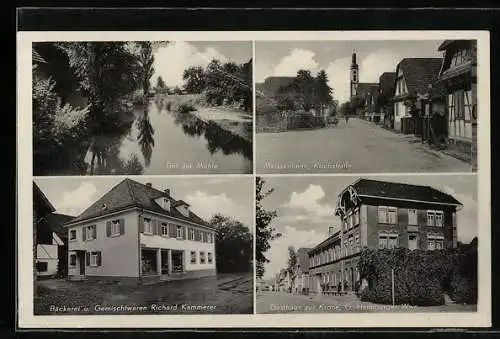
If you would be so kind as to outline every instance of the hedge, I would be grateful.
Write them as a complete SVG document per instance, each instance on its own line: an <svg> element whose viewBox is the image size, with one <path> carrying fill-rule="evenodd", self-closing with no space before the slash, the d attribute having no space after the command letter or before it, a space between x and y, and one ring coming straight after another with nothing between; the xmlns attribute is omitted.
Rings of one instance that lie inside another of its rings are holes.
<svg viewBox="0 0 500 339"><path fill-rule="evenodd" d="M383 304L392 304L392 287L391 270L394 269L394 292L395 304L406 304L419 306L444 305L444 295L448 294L452 300L458 303L477 304L477 248L428 251L398 248L391 250L387 249L379 250L363 249L358 264L361 280L366 279L368 286L360 294L361 300Z"/></svg>

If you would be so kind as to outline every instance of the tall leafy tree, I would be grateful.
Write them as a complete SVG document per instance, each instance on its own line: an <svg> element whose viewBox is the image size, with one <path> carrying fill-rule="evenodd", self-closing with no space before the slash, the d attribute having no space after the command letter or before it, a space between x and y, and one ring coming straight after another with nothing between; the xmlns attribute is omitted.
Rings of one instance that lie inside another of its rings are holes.
<svg viewBox="0 0 500 339"><path fill-rule="evenodd" d="M185 83L185 90L190 93L200 93L204 90L206 85L205 78L205 73L204 69L200 66L193 66L183 71L183 79Z"/></svg>
<svg viewBox="0 0 500 339"><path fill-rule="evenodd" d="M313 108L315 100L315 91L316 93L315 84L315 79L309 70L299 70L297 73L295 80L294 80L300 90L301 95L303 103L303 108L305 111L309 111Z"/></svg>
<svg viewBox="0 0 500 339"><path fill-rule="evenodd" d="M233 218L228 217L221 214L216 214L211 219L209 223L216 229L216 237L215 241L216 251L216 266L218 272L248 272L251 268L251 263L253 255L252 245L253 243L253 238L248 227Z"/></svg>
<svg viewBox="0 0 500 339"><path fill-rule="evenodd" d="M262 278L265 270L264 265L271 261L264 255L270 248L270 241L274 240L281 237L281 233L278 233L275 228L271 227L270 225L272 221L277 215L277 211L267 211L262 205L262 201L272 193L274 189L264 189L265 182L261 177L257 177L256 180L256 274L257 278Z"/></svg>
<svg viewBox="0 0 500 339"><path fill-rule="evenodd" d="M139 52L137 58L138 62L138 66L140 77L140 83L141 83L144 95L148 94L150 90L150 80L154 73L154 69L153 65L154 63L154 59L153 50L151 42L145 41L137 42L139 48Z"/></svg>
<svg viewBox="0 0 500 339"><path fill-rule="evenodd" d="M320 112L323 113L327 105L331 104L333 100L332 94L333 92L332 88L328 84L328 77L327 73L322 69L317 75L315 79L315 99L316 103L319 108Z"/></svg>

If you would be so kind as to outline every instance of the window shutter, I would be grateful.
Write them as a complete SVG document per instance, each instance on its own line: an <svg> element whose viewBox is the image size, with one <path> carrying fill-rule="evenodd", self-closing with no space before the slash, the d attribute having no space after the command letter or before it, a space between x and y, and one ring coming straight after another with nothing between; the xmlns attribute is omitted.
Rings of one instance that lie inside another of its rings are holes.
<svg viewBox="0 0 500 339"><path fill-rule="evenodd" d="M85 241L86 241L86 227L83 227L82 230L82 240Z"/></svg>
<svg viewBox="0 0 500 339"><path fill-rule="evenodd" d="M111 236L111 221L107 221L106 224L106 236L109 237Z"/></svg>
<svg viewBox="0 0 500 339"><path fill-rule="evenodd" d="M120 226L120 234L124 234L125 233L125 229L124 225L125 226L124 220L123 218L119 220Z"/></svg>
<svg viewBox="0 0 500 339"><path fill-rule="evenodd" d="M153 229L152 231L153 235L157 235L158 233L157 227L158 225L158 221L156 219L152 219L151 222L151 224Z"/></svg>
<svg viewBox="0 0 500 339"><path fill-rule="evenodd" d="M173 238L177 237L177 235L176 228L174 224L168 224L169 230L169 236L171 237L175 237Z"/></svg>
<svg viewBox="0 0 500 339"><path fill-rule="evenodd" d="M101 251L97 252L97 266L101 266L102 263L101 258L101 252L99 252Z"/></svg>
<svg viewBox="0 0 500 339"><path fill-rule="evenodd" d="M140 233L144 233L144 219L145 218L141 217L139 223Z"/></svg>
<svg viewBox="0 0 500 339"><path fill-rule="evenodd" d="M182 227L182 236L185 241L186 238L186 227Z"/></svg>
<svg viewBox="0 0 500 339"><path fill-rule="evenodd" d="M90 266L90 252L86 252L86 266Z"/></svg>
<svg viewBox="0 0 500 339"><path fill-rule="evenodd" d="M96 225L93 225L93 239L94 239L98 238L96 236L97 231L96 233Z"/></svg>

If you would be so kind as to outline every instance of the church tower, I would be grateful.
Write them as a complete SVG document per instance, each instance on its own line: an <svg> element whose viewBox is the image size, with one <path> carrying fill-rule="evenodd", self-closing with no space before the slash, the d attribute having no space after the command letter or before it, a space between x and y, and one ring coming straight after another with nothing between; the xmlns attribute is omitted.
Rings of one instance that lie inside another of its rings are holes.
<svg viewBox="0 0 500 339"><path fill-rule="evenodd" d="M356 54L353 50L352 56L352 60L350 68L350 97L351 99L355 96L357 95L357 89L359 81L359 69L358 65L356 61Z"/></svg>

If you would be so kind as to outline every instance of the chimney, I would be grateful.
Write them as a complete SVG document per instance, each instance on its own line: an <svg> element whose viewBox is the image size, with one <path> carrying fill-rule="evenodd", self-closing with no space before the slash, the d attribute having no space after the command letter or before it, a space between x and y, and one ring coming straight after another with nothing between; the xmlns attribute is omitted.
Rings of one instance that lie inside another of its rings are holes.
<svg viewBox="0 0 500 339"><path fill-rule="evenodd" d="M328 236L330 236L334 234L334 227L331 227L330 225L328 232Z"/></svg>
<svg viewBox="0 0 500 339"><path fill-rule="evenodd" d="M148 187L152 187L152 185L149 181L148 183L146 183L147 188Z"/></svg>
<svg viewBox="0 0 500 339"><path fill-rule="evenodd" d="M165 195L170 196L170 189L165 189L164 191Z"/></svg>

